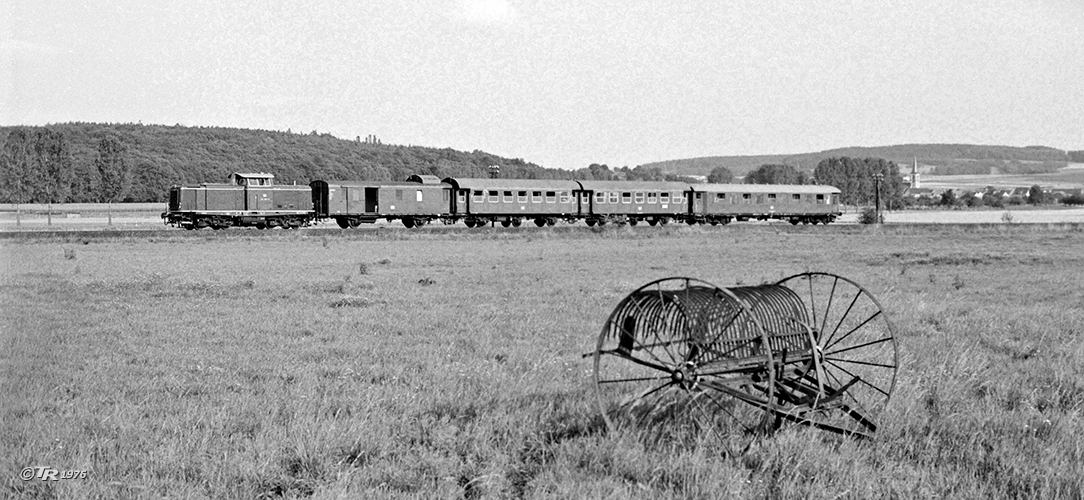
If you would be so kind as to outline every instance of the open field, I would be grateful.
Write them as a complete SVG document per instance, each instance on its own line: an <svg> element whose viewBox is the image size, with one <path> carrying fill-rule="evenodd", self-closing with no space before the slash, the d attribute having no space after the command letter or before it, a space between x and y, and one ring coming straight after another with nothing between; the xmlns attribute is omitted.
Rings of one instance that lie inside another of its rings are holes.
<svg viewBox="0 0 1084 500"><path fill-rule="evenodd" d="M1053 173L1045 174L1014 174L982 175L920 175L921 187L939 189L957 189L969 191L981 191L988 186L1003 189L1036 185L1059 188L1077 188L1084 187L1084 164L1074 163ZM901 166L901 171L906 175L910 173L910 166Z"/></svg>
<svg viewBox="0 0 1084 500"><path fill-rule="evenodd" d="M787 227L771 225L696 227L462 231L458 232L361 231L321 236L282 231L256 238L234 231L229 238L144 238L5 241L0 248L0 496L35 498L125 497L292 498L1083 498L1084 494L1084 233L1079 227L1005 224L994 226ZM697 277L722 286L768 282L808 270L828 271L853 279L875 294L897 326L902 369L877 441L857 441L794 425L754 442L744 454L731 453L715 434L703 432L672 442L633 428L606 430L593 397L588 359L607 314L627 293L650 280L676 275ZM22 482L19 471L36 465L89 472L86 479Z"/></svg>

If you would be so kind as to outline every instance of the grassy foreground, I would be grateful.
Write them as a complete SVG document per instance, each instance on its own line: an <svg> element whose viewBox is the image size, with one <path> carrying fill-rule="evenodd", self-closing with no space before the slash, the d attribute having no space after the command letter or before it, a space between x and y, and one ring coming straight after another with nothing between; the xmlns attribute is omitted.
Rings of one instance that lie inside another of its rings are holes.
<svg viewBox="0 0 1084 500"><path fill-rule="evenodd" d="M288 498L1084 498L1084 233L1078 229L1006 225L971 230L927 228L784 228L774 227L496 230L447 234L361 231L338 237L312 237L300 232L269 238L3 243L0 259L0 496L35 498L125 497ZM772 281L807 270L835 272L866 286L881 301L898 329L902 369L878 440L858 442L791 425L734 456L709 432L675 443L632 428L608 432L598 414L590 383L590 353L608 313L628 292L653 279L684 274L724 286ZM22 481L18 473L28 465L88 471L87 479Z"/></svg>

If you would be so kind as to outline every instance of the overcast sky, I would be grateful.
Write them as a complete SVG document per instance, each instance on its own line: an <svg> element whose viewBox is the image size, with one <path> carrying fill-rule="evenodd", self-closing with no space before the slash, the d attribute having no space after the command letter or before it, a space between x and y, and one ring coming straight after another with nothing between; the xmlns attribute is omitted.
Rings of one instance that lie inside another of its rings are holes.
<svg viewBox="0 0 1084 500"><path fill-rule="evenodd" d="M1049 146L1084 150L1084 0L672 0L450 0L446 1L0 0L0 125L36 125L72 121L219 126L329 133L345 139L375 134L386 143L483 150L552 167L579 168L595 162L618 166L698 156L811 152L838 147L930 142Z"/></svg>

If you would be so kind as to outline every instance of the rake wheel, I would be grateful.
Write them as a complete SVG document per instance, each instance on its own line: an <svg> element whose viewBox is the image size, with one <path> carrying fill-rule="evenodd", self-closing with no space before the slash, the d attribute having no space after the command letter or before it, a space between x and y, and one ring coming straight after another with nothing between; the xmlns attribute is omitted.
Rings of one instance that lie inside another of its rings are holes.
<svg viewBox="0 0 1084 500"><path fill-rule="evenodd" d="M766 333L747 305L730 291L693 278L668 278L652 282L634 291L617 306L603 327L594 354L594 382L604 418L611 428L628 421L643 426L679 419L728 437L763 433L772 423L769 408L775 397L774 372L765 368L773 363Z"/></svg>

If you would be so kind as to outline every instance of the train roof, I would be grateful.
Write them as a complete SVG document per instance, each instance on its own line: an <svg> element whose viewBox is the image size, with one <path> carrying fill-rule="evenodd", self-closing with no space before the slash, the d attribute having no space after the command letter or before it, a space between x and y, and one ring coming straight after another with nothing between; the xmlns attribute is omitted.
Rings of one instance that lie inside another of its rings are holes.
<svg viewBox="0 0 1084 500"><path fill-rule="evenodd" d="M691 186L693 191L697 192L714 193L727 193L731 192L750 193L780 193L803 194L835 194L840 193L840 190L832 186L824 185L799 185L777 184L693 184Z"/></svg>
<svg viewBox="0 0 1084 500"><path fill-rule="evenodd" d="M569 191L578 190L580 186L578 182L569 180L512 179L490 179L468 178L454 178L448 177L443 182L450 184L456 189L485 190L489 189L504 190L565 190Z"/></svg>
<svg viewBox="0 0 1084 500"><path fill-rule="evenodd" d="M612 191L684 191L689 189L690 184L679 182L651 181L613 181L591 180L583 180L578 182L584 190L595 191L603 190Z"/></svg>
<svg viewBox="0 0 1084 500"><path fill-rule="evenodd" d="M339 186L356 188L361 187L377 187L375 188L386 187L417 188L422 186L439 187L451 187L446 183L439 182L434 183L432 182L400 181L327 181L317 180L310 184L322 184L330 186Z"/></svg>

